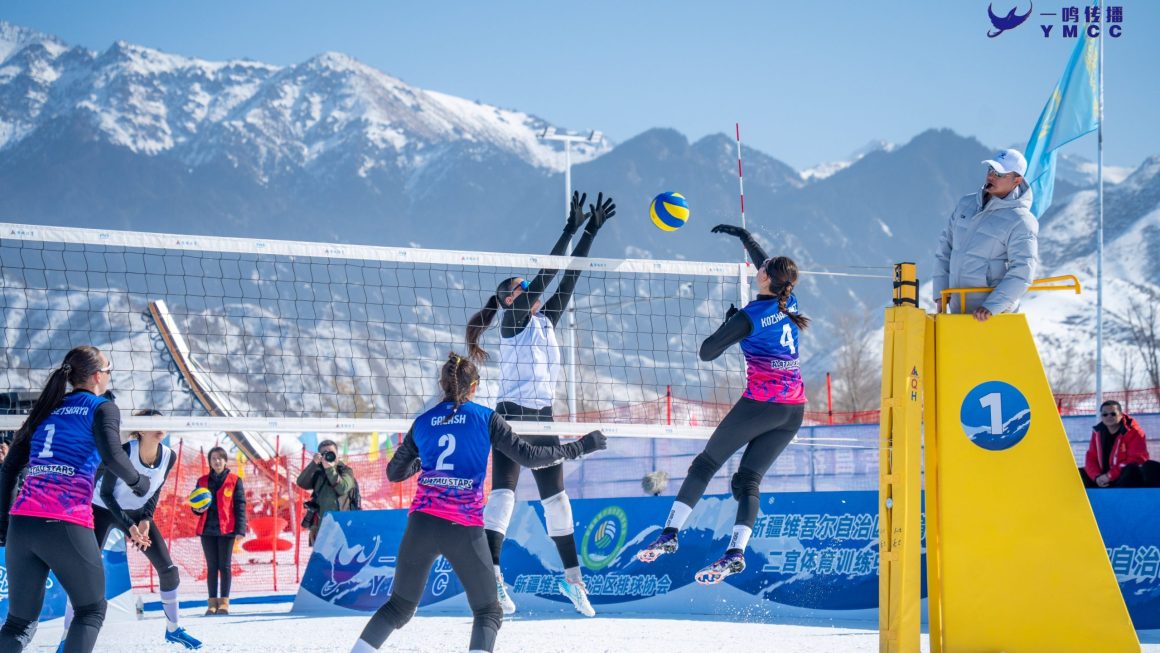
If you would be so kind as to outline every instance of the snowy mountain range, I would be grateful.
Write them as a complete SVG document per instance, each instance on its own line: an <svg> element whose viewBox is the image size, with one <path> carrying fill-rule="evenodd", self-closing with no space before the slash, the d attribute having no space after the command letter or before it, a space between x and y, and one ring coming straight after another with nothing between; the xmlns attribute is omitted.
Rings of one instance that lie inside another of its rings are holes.
<svg viewBox="0 0 1160 653"><path fill-rule="evenodd" d="M117 41L102 53L71 46L51 36L0 21L0 221L155 231L459 249L545 253L562 226L563 153L558 144L537 138L550 124L528 112L496 107L415 87L340 53L324 53L296 65L280 67L252 61L209 62ZM855 276L806 276L800 292L810 313L820 317L819 342L826 343L825 327L839 313L875 310L889 297L889 282L879 279L896 260L918 260L922 277L929 277L931 251L955 201L981 183L981 162L994 148L943 129L924 131L902 145L875 140L842 160L799 171L758 150L744 148L749 226L770 250L794 255L804 269ZM573 146L573 184L580 190L613 194L620 209L593 247L593 256L736 261L741 250L734 239L707 235L712 224L738 221L735 144L726 134L711 135L694 142L672 129L652 129L620 143L584 143ZM1160 183L1156 158L1135 169L1105 167L1108 273L1126 287L1155 289L1160 275ZM1092 271L1094 165L1067 155L1061 159L1055 205L1041 220L1043 272ZM1027 306L1039 326L1057 340L1091 351L1090 293L1064 307L1059 296L1033 298ZM674 233L660 232L646 218L650 198L667 189L688 196L693 211L688 226Z"/></svg>

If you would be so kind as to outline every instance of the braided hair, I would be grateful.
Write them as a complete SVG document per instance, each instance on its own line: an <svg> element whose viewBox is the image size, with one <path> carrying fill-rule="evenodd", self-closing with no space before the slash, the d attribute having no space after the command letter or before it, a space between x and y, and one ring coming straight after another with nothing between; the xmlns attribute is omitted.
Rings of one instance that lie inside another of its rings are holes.
<svg viewBox="0 0 1160 653"><path fill-rule="evenodd" d="M455 414L458 410L468 399L479 379L479 373L477 367L473 361L454 352L450 352L447 360L442 367L440 377L440 385L444 392L444 401L449 401L454 403L451 415Z"/></svg>
<svg viewBox="0 0 1160 653"><path fill-rule="evenodd" d="M798 268L795 262L787 256L780 256L769 259L765 264L764 270L770 281L770 290L777 299L779 310L793 321L798 328L804 330L809 326L810 319L796 312L792 313L788 312L787 307L788 300L798 279Z"/></svg>

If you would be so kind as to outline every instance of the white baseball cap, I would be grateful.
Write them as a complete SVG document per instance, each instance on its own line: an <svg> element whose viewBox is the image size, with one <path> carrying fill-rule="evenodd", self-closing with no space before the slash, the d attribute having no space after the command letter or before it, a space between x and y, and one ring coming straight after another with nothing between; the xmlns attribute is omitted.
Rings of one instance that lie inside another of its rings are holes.
<svg viewBox="0 0 1160 653"><path fill-rule="evenodd" d="M1027 163L1023 154L1019 151L1015 149L1006 149L997 153L993 159L985 160L981 162L990 166L1002 175L1011 172L1015 172L1021 176L1025 176L1027 167Z"/></svg>

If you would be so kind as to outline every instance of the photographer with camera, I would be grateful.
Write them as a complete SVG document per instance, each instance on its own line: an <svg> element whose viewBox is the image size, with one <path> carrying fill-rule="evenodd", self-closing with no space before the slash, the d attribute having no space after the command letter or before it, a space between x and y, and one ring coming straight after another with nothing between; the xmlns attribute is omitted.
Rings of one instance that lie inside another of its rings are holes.
<svg viewBox="0 0 1160 653"><path fill-rule="evenodd" d="M309 529L309 544L313 546L323 517L326 513L334 511L356 510L360 508L357 498L357 485L352 468L338 460L336 442L324 439L312 460L299 475L296 482L298 486L311 491L313 496L304 504L304 515L302 526Z"/></svg>

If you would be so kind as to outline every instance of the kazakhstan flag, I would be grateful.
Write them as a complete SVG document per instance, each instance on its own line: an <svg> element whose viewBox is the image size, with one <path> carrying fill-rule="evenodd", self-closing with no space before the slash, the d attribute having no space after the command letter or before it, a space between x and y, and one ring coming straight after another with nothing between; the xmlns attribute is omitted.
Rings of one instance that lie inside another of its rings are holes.
<svg viewBox="0 0 1160 653"><path fill-rule="evenodd" d="M1097 129L1099 122L1099 49L1098 38L1089 37L1085 30L1081 30L1082 36L1076 46L1061 77L1042 112L1026 147L1028 166L1026 178L1033 192L1032 212L1038 219L1051 204L1054 187L1057 149L1065 144Z"/></svg>

